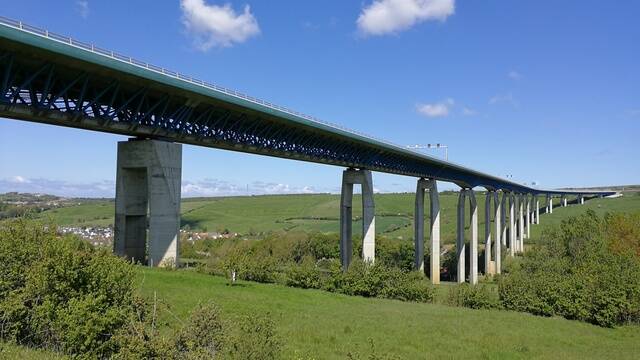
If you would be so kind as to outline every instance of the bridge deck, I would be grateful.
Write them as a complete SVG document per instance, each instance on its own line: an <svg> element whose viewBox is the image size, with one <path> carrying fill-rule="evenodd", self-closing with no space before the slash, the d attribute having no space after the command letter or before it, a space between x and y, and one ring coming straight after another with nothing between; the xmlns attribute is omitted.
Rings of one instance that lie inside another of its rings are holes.
<svg viewBox="0 0 640 360"><path fill-rule="evenodd" d="M481 186L489 189L538 194L586 194L609 195L614 192L596 191L591 192L534 189L514 182L412 151L385 141L366 136L303 114L125 56L5 18L0 18L0 116L23 120L168 141L348 167L361 168L388 173L429 178L452 182L466 188Z"/></svg>

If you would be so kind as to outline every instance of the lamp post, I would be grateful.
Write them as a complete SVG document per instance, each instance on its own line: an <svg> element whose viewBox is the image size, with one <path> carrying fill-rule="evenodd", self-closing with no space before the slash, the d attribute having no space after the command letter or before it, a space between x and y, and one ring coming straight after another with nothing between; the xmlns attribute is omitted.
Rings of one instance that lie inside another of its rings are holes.
<svg viewBox="0 0 640 360"><path fill-rule="evenodd" d="M431 148L440 149L444 149L445 155L445 161L448 161L448 146L443 144L437 143L436 144L416 145L408 145L407 148L410 149L433 149Z"/></svg>

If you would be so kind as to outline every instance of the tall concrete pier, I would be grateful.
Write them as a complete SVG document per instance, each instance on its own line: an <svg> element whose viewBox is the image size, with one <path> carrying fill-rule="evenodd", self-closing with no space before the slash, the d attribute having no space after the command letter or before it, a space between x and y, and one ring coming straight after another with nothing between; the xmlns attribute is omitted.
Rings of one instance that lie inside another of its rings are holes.
<svg viewBox="0 0 640 360"><path fill-rule="evenodd" d="M179 258L179 248L178 244L180 221L181 175L182 145L163 141L130 139L131 140L118 143L116 191L116 200L114 253L137 262L154 266L177 266Z"/></svg>
<svg viewBox="0 0 640 360"><path fill-rule="evenodd" d="M420 178L417 183L415 204L414 219L415 232L414 236L415 242L415 268L420 271L424 271L424 203L425 191L429 191L430 211L430 277L433 284L440 284L440 214L439 197L436 180L430 179Z"/></svg>
<svg viewBox="0 0 640 360"><path fill-rule="evenodd" d="M364 261L373 263L375 258L375 208L373 196L372 172L368 170L358 170L350 168L343 172L341 200L340 221L340 245L341 261L343 270L347 270L350 264L353 250L352 237L352 210L353 184L360 184L362 188L362 218L363 224L362 237L363 241L362 250L362 257Z"/></svg>

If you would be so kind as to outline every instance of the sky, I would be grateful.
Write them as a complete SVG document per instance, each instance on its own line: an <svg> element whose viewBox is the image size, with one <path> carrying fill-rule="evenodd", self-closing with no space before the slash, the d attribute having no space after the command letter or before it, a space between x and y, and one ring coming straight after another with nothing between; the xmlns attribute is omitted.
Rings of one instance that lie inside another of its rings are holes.
<svg viewBox="0 0 640 360"><path fill-rule="evenodd" d="M45 0L4 1L2 15L208 81L401 145L439 143L447 145L449 160L478 170L542 188L640 184L640 100L640 5L638 1L545 0L527 1L491 0L328 0L324 1L274 0L220 1L216 0L56 1L56 7ZM115 191L116 145L126 137L0 118L0 191L42 192L66 196L112 197ZM324 192L339 192L342 168L185 145L183 149L183 196L206 196ZM416 178L374 173L374 187L377 192L414 192ZM458 189L454 184L440 183L440 189ZM425 150L428 155L443 156L443 151Z"/></svg>

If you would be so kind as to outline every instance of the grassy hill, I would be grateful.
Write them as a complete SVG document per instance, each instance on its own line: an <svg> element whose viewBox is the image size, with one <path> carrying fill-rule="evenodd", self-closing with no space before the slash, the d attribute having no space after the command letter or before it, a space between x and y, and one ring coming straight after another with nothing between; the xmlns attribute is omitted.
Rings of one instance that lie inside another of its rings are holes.
<svg viewBox="0 0 640 360"><path fill-rule="evenodd" d="M314 194L312 195L279 195L184 199L182 203L182 226L188 225L192 229L199 229L213 231L225 229L243 234L279 230L297 230L331 232L339 232L339 196L328 194ZM397 194L376 194L376 231L380 234L407 239L413 238L413 218L414 194L401 193ZM103 200L46 211L38 216L48 218L61 225L108 225L113 223L114 209L114 200ZM572 205L566 208L561 208L556 198L554 214L541 214L541 226L532 227L532 237L536 238L545 226L557 223L563 218L583 212L587 209L592 209L598 212L640 210L640 196L632 192L620 198L610 199L593 199L586 202L584 206ZM444 243L454 243L455 235L457 193L442 193L440 197L442 238ZM478 202L480 234L483 233L485 195L479 191L476 196ZM360 206L354 206L354 216L358 218L361 214ZM358 221L354 225L354 235L361 231ZM353 204L360 204L360 199L357 195ZM429 216L427 207L425 217Z"/></svg>
<svg viewBox="0 0 640 360"><path fill-rule="evenodd" d="M284 358L346 359L349 353L365 360L374 352L379 356L392 356L399 359L444 358L525 358L572 359L603 358L634 359L640 351L640 327L634 326L606 329L584 323L556 318L546 318L513 312L493 310L473 310L434 304L407 303L398 301L347 296L316 290L304 290L275 285L242 282L230 287L225 279L188 271L169 271L139 267L138 274L141 292L149 298L155 293L159 300L160 320L165 330L178 327L191 309L200 302L212 301L221 306L224 312L232 316L250 313L270 313L276 322L278 331L284 341Z"/></svg>

